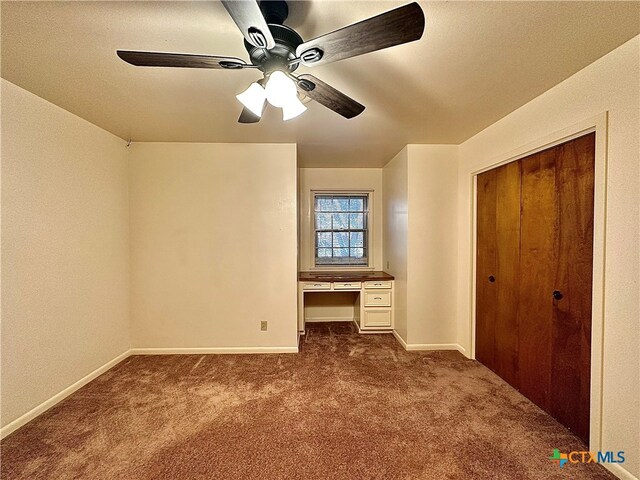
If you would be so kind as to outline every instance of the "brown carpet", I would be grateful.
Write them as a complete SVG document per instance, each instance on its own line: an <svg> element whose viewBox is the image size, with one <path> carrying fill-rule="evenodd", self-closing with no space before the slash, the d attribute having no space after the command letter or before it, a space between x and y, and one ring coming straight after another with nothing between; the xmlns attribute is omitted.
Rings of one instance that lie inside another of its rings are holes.
<svg viewBox="0 0 640 480"><path fill-rule="evenodd" d="M1 442L1 475L7 479L380 479L606 479L615 478L599 465L567 465L561 469L548 458L555 447L565 451L586 449L586 445L484 367L455 352L405 352L391 335L357 335L350 324L313 324L302 341L301 353L276 355L132 356Z"/></svg>

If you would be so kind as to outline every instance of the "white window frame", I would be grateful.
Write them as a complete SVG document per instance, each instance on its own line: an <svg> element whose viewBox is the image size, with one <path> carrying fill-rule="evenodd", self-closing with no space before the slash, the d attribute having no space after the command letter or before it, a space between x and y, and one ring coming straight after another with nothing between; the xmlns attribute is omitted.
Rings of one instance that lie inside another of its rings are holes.
<svg viewBox="0 0 640 480"><path fill-rule="evenodd" d="M368 270L374 270L374 210L375 194L374 190L368 189L311 189L309 200L309 214L310 224L309 242L310 270L336 271L353 270L367 271ZM316 265L315 248L315 195L365 195L368 197L367 202L368 207L367 212L367 257L368 265Z"/></svg>

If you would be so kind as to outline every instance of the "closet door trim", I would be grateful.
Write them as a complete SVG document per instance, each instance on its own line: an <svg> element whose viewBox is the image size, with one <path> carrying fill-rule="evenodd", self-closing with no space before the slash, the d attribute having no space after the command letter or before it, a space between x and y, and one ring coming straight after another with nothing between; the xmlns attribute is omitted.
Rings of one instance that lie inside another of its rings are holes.
<svg viewBox="0 0 640 480"><path fill-rule="evenodd" d="M477 175L500 166L516 161L547 149L567 142L595 131L594 219L593 248L592 311L590 421L589 447L591 451L601 450L602 444L603 351L604 320L605 252L606 206L607 143L608 133L608 111L600 114L548 135L519 148L495 158L486 166L470 173L469 180L472 190L470 209L472 213L471 250L470 255L472 265L469 281L471 295L470 300L469 336L470 348L470 357L475 359L476 309L476 275L477 241Z"/></svg>

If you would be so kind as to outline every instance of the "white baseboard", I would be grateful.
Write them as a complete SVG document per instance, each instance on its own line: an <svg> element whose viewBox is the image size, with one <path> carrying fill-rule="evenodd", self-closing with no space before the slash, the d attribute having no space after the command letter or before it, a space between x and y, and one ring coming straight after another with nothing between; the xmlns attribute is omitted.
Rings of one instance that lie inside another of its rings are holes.
<svg viewBox="0 0 640 480"><path fill-rule="evenodd" d="M461 353L466 357L466 350L460 345L456 343L444 344L414 344L408 343L398 334L396 330L393 330L393 334L394 336L406 351L432 351L451 350L455 350Z"/></svg>
<svg viewBox="0 0 640 480"><path fill-rule="evenodd" d="M470 359L469 355L467 355L467 351L466 350L462 345L458 344L456 344L457 348L458 351L467 358Z"/></svg>
<svg viewBox="0 0 640 480"><path fill-rule="evenodd" d="M638 480L638 478L636 477L627 470L618 464L602 463L603 466L617 477L622 480Z"/></svg>
<svg viewBox="0 0 640 480"><path fill-rule="evenodd" d="M4 438L49 409L123 360L132 355L187 354L251 354L274 353L298 353L298 346L289 347L230 347L208 348L134 348L126 351L42 403L0 429L0 438Z"/></svg>
<svg viewBox="0 0 640 480"><path fill-rule="evenodd" d="M392 332L397 341L400 343L405 350L409 350L407 348L407 344L403 338L398 334L396 330L393 330Z"/></svg>
<svg viewBox="0 0 640 480"><path fill-rule="evenodd" d="M165 355L188 354L257 354L280 353L298 353L298 346L278 347L220 347L188 348L132 348L129 355Z"/></svg>
<svg viewBox="0 0 640 480"><path fill-rule="evenodd" d="M102 374L129 356L130 351L126 351L84 377L58 393L10 423L0 429L0 439L5 437L35 418L60 402L70 395Z"/></svg>

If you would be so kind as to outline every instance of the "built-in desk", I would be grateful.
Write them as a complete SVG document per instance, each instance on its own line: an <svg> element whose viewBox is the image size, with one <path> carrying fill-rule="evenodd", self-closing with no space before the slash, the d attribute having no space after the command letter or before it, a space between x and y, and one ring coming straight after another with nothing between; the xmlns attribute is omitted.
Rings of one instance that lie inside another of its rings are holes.
<svg viewBox="0 0 640 480"><path fill-rule="evenodd" d="M338 271L334 272L299 272L298 324L301 332L305 332L305 320L304 307L305 293L316 292L357 292L356 301L354 308L354 321L361 333L372 333L392 330L394 319L394 276L382 271L368 271L364 272L352 271Z"/></svg>

